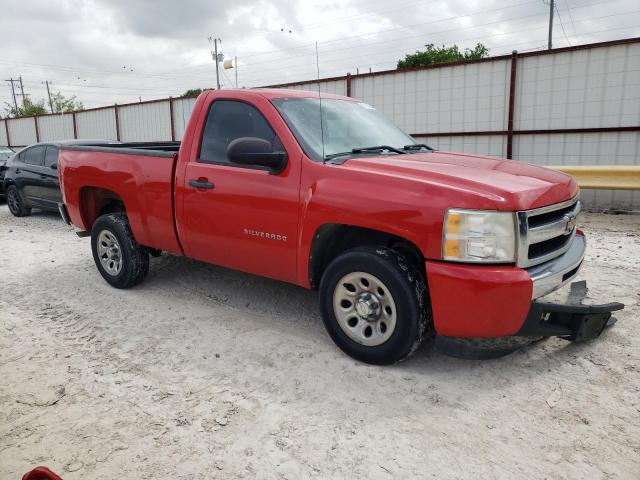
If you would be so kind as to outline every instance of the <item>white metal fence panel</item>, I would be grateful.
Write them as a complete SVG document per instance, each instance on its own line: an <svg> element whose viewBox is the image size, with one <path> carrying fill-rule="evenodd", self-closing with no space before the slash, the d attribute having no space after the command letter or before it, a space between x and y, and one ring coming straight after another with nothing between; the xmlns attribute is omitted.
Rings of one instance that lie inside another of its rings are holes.
<svg viewBox="0 0 640 480"><path fill-rule="evenodd" d="M416 140L438 150L460 152L499 157L504 158L506 153L506 138L500 135L482 136L447 136L425 137L413 136Z"/></svg>
<svg viewBox="0 0 640 480"><path fill-rule="evenodd" d="M54 115L38 117L38 128L40 141L68 140L74 138L73 125L73 114L63 114L61 115Z"/></svg>
<svg viewBox="0 0 640 480"><path fill-rule="evenodd" d="M342 79L334 80L320 81L320 92L325 93L347 96L347 85L346 80ZM293 85L289 87L282 87L289 89L316 92L318 91L318 82L308 82L308 83Z"/></svg>
<svg viewBox="0 0 640 480"><path fill-rule="evenodd" d="M0 120L0 146L8 146L9 142L8 139L6 135L6 120Z"/></svg>
<svg viewBox="0 0 640 480"><path fill-rule="evenodd" d="M37 142L35 122L33 117L14 119L10 120L8 125L9 129L9 134L11 145L18 146L26 146Z"/></svg>
<svg viewBox="0 0 640 480"><path fill-rule="evenodd" d="M77 135L79 139L92 139L117 140L115 113L115 107L107 108L76 113L76 121Z"/></svg>
<svg viewBox="0 0 640 480"><path fill-rule="evenodd" d="M372 105L395 121L402 128L411 134L427 133L505 130L507 122L509 61L504 60L494 61L414 71L359 77L352 79L352 96Z"/></svg>
<svg viewBox="0 0 640 480"><path fill-rule="evenodd" d="M602 132L600 133L587 133L520 135L514 136L514 158L520 160L539 165L640 165L640 132ZM628 191L606 191L584 190L581 195L586 208L609 208L636 209L640 208L640 192Z"/></svg>
<svg viewBox="0 0 640 480"><path fill-rule="evenodd" d="M538 55L519 59L518 65L514 122L516 130L572 128L592 128L634 126L640 125L640 43L562 52L550 55Z"/></svg>
<svg viewBox="0 0 640 480"><path fill-rule="evenodd" d="M640 150L640 132L603 132L599 133L540 134L534 135L515 135L514 140L514 158L541 165L640 165L640 159L637 154Z"/></svg>
<svg viewBox="0 0 640 480"><path fill-rule="evenodd" d="M163 101L161 102L144 103L137 105L133 105L123 106L118 108L120 135L121 141L133 141L137 142L150 141L171 141L170 106L168 101Z"/></svg>
<svg viewBox="0 0 640 480"><path fill-rule="evenodd" d="M195 98L184 98L173 100L173 115L174 129L176 140L181 140L182 138L195 104L196 100Z"/></svg>

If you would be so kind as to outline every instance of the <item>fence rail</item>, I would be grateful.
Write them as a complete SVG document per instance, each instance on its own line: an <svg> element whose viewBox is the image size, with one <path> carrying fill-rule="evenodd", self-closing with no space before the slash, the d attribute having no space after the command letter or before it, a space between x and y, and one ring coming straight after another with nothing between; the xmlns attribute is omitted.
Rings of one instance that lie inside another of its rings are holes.
<svg viewBox="0 0 640 480"><path fill-rule="evenodd" d="M640 191L640 166L551 166L555 169L571 175L576 179L581 188L594 189L619 190L636 190Z"/></svg>
<svg viewBox="0 0 640 480"><path fill-rule="evenodd" d="M371 104L416 138L441 149L511 158L545 166L558 165L562 168L613 165L640 166L640 38L627 39L537 52L517 53L484 59L409 69L384 71L275 85L269 87L316 90L351 96ZM128 141L157 141L180 140L195 101L193 98L170 98L132 104L114 105L63 115L48 115L0 121L0 144L22 146L35 142L66 138L118 139ZM582 192L586 207L640 209L640 191L610 188Z"/></svg>

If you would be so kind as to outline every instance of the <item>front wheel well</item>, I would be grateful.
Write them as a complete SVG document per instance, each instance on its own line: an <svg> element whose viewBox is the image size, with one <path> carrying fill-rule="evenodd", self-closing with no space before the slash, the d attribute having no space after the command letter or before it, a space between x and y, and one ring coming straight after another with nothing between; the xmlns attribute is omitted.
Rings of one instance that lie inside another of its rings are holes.
<svg viewBox="0 0 640 480"><path fill-rule="evenodd" d="M345 251L353 248L368 245L375 245L390 248L403 254L424 273L424 257L421 251L413 242L398 236L382 231L349 225L339 224L325 224L317 229L314 235L309 257L309 279L311 288L318 288L322 275L332 260Z"/></svg>

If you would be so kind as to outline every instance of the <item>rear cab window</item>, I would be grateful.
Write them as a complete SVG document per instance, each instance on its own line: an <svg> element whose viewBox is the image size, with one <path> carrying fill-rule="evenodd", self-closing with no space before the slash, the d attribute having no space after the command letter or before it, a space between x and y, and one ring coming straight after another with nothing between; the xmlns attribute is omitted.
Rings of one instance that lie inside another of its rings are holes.
<svg viewBox="0 0 640 480"><path fill-rule="evenodd" d="M266 140L271 143L273 151L282 151L283 147L276 134L262 114L256 107L242 101L226 100L215 100L210 108L203 131L198 159L199 163L239 165L231 163L227 157L227 149L229 144L236 139L244 137L253 137Z"/></svg>

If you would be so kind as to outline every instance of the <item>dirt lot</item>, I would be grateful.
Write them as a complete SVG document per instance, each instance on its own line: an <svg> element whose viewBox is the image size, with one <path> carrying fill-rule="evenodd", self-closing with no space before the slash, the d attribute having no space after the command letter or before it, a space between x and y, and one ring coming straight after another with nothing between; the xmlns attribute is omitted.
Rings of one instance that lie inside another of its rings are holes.
<svg viewBox="0 0 640 480"><path fill-rule="evenodd" d="M0 289L0 479L15 479L37 464L47 465L67 479L335 478L416 478L639 479L640 469L640 216L585 215L581 220L590 237L588 260L580 276L589 280L593 298L627 303L617 325L596 342L576 346L554 338L495 361L463 361L439 355L428 343L404 364L383 368L362 365L341 354L323 330L315 294L296 287L170 256L152 260L151 274L142 286L126 292L110 288L97 273L91 257L89 239L80 239L55 215L39 213L18 220L0 205L1 284Z"/></svg>

